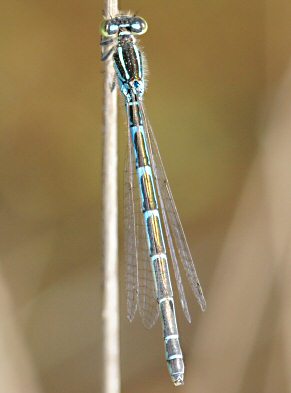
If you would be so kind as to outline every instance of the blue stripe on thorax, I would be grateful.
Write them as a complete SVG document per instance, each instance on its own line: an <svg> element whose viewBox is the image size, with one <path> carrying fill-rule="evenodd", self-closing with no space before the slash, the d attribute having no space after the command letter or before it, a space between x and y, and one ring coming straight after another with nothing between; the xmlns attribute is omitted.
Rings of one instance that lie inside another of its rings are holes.
<svg viewBox="0 0 291 393"><path fill-rule="evenodd" d="M125 64L124 58L123 55L123 50L121 46L118 46L117 49L118 51L118 55L123 69L125 74L126 80L129 80L130 78L127 68Z"/></svg>

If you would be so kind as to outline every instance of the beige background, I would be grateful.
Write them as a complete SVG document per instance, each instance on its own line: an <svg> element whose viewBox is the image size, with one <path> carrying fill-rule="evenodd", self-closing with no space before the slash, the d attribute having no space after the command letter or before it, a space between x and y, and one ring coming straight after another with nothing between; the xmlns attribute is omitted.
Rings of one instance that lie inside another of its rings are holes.
<svg viewBox="0 0 291 393"><path fill-rule="evenodd" d="M291 2L286 0L244 1L149 1L123 1L121 7L135 11L147 19L150 29L142 39L149 65L149 85L145 100L176 200L208 302L207 313L201 314L195 301L191 301L192 325L188 325L178 309L179 326L186 362L186 383L180 392L219 393L291 393L290 269L291 133L291 70L289 61L291 38ZM100 219L102 100L102 65L99 60L99 28L102 6L100 1L11 1L1 1L1 26L0 243L0 392L11 393L91 393L101 391L101 317L102 261L100 257L101 235ZM159 324L150 331L143 328L138 318L130 325L126 318L125 303L124 264L120 249L122 392L174 392L167 373ZM122 207L122 180L126 135L125 118L120 104L120 207ZM120 239L123 244L122 210L120 216Z"/></svg>

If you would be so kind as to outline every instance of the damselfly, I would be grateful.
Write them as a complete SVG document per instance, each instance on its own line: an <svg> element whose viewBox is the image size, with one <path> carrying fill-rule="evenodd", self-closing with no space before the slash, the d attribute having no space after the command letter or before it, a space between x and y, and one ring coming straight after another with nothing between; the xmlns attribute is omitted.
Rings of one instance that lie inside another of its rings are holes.
<svg viewBox="0 0 291 393"><path fill-rule="evenodd" d="M145 88L144 73L144 58L136 42L136 36L146 33L147 27L146 21L140 17L128 15L120 15L104 21L102 25L102 60L104 61L113 56L113 62L120 90L125 99L125 103L128 122L128 157L125 178L125 258L127 262L127 299L128 319L132 321L138 309L145 326L150 327L156 322L159 313L161 317L165 346L166 358L170 375L176 386L183 384L184 378L184 367L183 356L180 344L171 282L168 263L168 259L171 259L181 305L187 320L191 321L178 264L179 261L185 270L188 280L202 310L206 309L206 304L195 268L161 159L156 140L145 113L143 102L143 96ZM134 165L137 173L136 181L139 186L135 187L134 176ZM140 189L137 196L136 188Z"/></svg>

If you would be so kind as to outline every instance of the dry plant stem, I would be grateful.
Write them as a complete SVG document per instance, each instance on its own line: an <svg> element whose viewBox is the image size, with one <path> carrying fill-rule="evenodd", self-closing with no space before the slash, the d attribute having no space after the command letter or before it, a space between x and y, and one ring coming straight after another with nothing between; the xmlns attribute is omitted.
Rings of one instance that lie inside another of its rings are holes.
<svg viewBox="0 0 291 393"><path fill-rule="evenodd" d="M118 217L117 182L117 93L115 88L112 92L111 88L114 77L114 70L111 58L104 65L105 70L104 93L104 118L103 141L103 204L102 208L103 220L103 259L104 267L103 320L103 393L120 393L120 366L119 343L119 308L118 285ZM117 1L111 0L107 0L104 5L105 17L108 18L113 16L118 13Z"/></svg>

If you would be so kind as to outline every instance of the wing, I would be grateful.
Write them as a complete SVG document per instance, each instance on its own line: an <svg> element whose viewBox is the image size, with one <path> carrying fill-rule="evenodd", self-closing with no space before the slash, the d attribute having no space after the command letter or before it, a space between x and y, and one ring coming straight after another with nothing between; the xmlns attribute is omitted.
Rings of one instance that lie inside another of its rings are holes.
<svg viewBox="0 0 291 393"><path fill-rule="evenodd" d="M124 195L125 251L125 258L127 262L126 280L127 284L127 305L128 319L132 321L138 308L143 323L145 327L150 328L154 325L159 315L159 311L156 296L154 280L152 271L147 242L145 227L141 207L141 203L136 176L133 172L135 171L134 166L135 162L134 159L130 133L129 131L128 140L128 156L124 181Z"/></svg>
<svg viewBox="0 0 291 393"><path fill-rule="evenodd" d="M189 322L191 321L186 301L180 273L176 256L175 251L175 247L178 252L179 258L184 268L187 278L200 306L203 311L206 309L206 303L191 254L174 200L161 158L156 140L152 129L146 118L143 107L143 115L146 126L146 131L149 142L151 157L159 198L161 208L168 242L176 280L180 297L182 307L186 317ZM175 246L174 248L173 239L174 239Z"/></svg>
<svg viewBox="0 0 291 393"><path fill-rule="evenodd" d="M132 321L135 315L137 308L139 286L138 285L138 260L136 240L135 212L134 207L133 186L134 188L132 166L133 164L132 149L129 144L124 174L124 247L124 255L126 262L126 278L127 300L127 316L130 321Z"/></svg>
<svg viewBox="0 0 291 393"><path fill-rule="evenodd" d="M150 328L154 325L158 318L159 314L159 310L158 306L154 280L149 253L144 220L141 210L141 205L139 191L136 187L135 190L135 198L136 202L134 206L138 207L136 214L136 227L137 239L138 261L139 297L138 308L143 323L145 327Z"/></svg>

